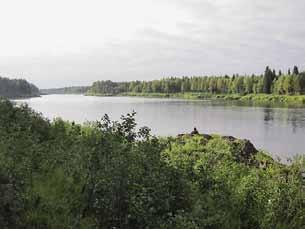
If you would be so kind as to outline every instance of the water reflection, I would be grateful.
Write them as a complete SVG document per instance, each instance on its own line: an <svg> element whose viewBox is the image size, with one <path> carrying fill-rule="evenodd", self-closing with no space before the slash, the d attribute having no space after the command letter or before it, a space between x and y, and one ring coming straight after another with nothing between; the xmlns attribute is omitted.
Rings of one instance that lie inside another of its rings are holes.
<svg viewBox="0 0 305 229"><path fill-rule="evenodd" d="M269 108L263 108L264 116L264 120L267 124L269 121L273 121L274 119L274 110Z"/></svg>
<svg viewBox="0 0 305 229"><path fill-rule="evenodd" d="M151 127L153 134L165 136L170 135L176 135L180 133L189 132L196 126L200 132L211 134L215 133L225 135L232 135L241 138L249 139L259 148L272 152L274 156L278 156L282 158L290 157L296 154L305 152L305 108L281 108L249 106L232 102L206 101L189 101L173 99L157 99L118 97L88 97L77 95L51 95L30 99L22 101L28 103L34 109L42 113L47 117L51 119L58 116L81 123L88 120L93 121L101 118L106 112L113 119L119 119L121 115L134 110L137 112L137 121L140 126L147 126Z"/></svg>

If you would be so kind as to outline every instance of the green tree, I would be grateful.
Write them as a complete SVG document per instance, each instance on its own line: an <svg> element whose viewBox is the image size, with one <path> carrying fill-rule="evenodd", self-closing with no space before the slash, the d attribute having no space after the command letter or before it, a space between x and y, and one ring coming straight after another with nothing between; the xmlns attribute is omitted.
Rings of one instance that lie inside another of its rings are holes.
<svg viewBox="0 0 305 229"><path fill-rule="evenodd" d="M263 92L267 94L270 94L271 93L271 89L273 74L271 70L270 70L268 66L267 65L265 72L263 82Z"/></svg>
<svg viewBox="0 0 305 229"><path fill-rule="evenodd" d="M299 73L298 67L296 66L294 66L293 71L293 75L298 75Z"/></svg>

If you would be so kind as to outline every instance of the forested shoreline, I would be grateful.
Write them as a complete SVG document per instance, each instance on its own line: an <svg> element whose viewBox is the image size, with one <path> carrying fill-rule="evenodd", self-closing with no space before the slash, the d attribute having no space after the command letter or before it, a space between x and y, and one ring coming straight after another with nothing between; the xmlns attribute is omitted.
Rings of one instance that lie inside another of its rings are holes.
<svg viewBox="0 0 305 229"><path fill-rule="evenodd" d="M35 97L40 96L40 94L39 90L35 85L30 83L23 79L12 79L1 77L0 78L0 97L4 97L14 99L22 98Z"/></svg>
<svg viewBox="0 0 305 229"><path fill-rule="evenodd" d="M163 228L283 228L296 229L305 227L305 199L303 174L305 167L304 157L295 158L288 166L275 161L263 151L257 151L249 141L227 137L202 135L159 138L151 135L149 127L136 128L135 113L122 116L120 121L112 121L106 114L101 120L81 125L57 119L51 122L25 105L17 106L5 99L0 99L0 228Z"/></svg>
<svg viewBox="0 0 305 229"><path fill-rule="evenodd" d="M271 70L268 66L263 75L241 76L237 74L230 76L226 76L182 77L181 78L175 77L165 78L160 80L146 81L117 82L107 81L100 81L94 82L85 95L113 96L117 95L138 96L166 97L189 98L195 99L210 98L233 100L252 100L275 101L298 102L305 103L305 72L300 73L296 65L291 73L290 69L285 75L280 71ZM287 99L288 96L300 96L296 97Z"/></svg>
<svg viewBox="0 0 305 229"><path fill-rule="evenodd" d="M84 94L88 91L90 87L88 86L70 86L72 87L55 88L46 89L42 89L39 91L43 94Z"/></svg>

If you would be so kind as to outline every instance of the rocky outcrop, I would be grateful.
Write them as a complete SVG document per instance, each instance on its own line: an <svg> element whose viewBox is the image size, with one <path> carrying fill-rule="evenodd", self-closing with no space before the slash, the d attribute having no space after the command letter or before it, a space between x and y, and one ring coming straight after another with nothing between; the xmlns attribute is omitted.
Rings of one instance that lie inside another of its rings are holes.
<svg viewBox="0 0 305 229"><path fill-rule="evenodd" d="M260 162L256 161L254 156L258 153L258 151L255 147L249 140L245 139L238 139L232 136L221 136L221 138L231 143L234 148L234 156L236 159L236 161L250 165L260 167ZM214 138L213 137L213 136L206 134L199 134L195 136L200 136L207 140L208 141ZM195 135L190 134L180 134L176 137L180 138L185 137L191 137Z"/></svg>
<svg viewBox="0 0 305 229"><path fill-rule="evenodd" d="M178 134L177 137L180 138L185 137L200 136L206 139L207 140L208 140L212 139L212 136L207 134L194 134L196 135L190 134Z"/></svg>

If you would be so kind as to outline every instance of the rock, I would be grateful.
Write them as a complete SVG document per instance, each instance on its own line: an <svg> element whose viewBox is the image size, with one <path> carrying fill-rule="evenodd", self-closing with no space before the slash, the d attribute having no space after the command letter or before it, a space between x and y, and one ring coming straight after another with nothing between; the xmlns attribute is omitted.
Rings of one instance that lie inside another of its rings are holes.
<svg viewBox="0 0 305 229"><path fill-rule="evenodd" d="M256 155L258 151L255 147L249 140L245 139L241 140L236 138L232 136L223 136L222 138L228 141L233 143L236 148L236 152L235 156L238 162L242 162L248 164L256 164L256 162L254 162L254 155Z"/></svg>
<svg viewBox="0 0 305 229"><path fill-rule="evenodd" d="M245 165L262 169L265 169L274 164L274 159L273 161L272 157L266 155L263 159L261 155L259 155L259 157L256 156L259 152L249 139L239 139L232 136L213 136L208 134L204 134L192 135L188 133L184 134L178 134L177 137L182 143L184 142L183 137L190 138L194 136L200 136L204 139L198 143L201 144L206 145L209 141L215 138L220 138L226 141L227 141L231 148L230 152L236 162L245 164Z"/></svg>
<svg viewBox="0 0 305 229"><path fill-rule="evenodd" d="M257 153L258 151L255 147L250 141L245 139L246 140L242 140L244 141L244 147L243 151L248 155L253 155Z"/></svg>
<svg viewBox="0 0 305 229"><path fill-rule="evenodd" d="M182 138L180 137L190 136L190 134L178 134L177 137L179 137Z"/></svg>
<svg viewBox="0 0 305 229"><path fill-rule="evenodd" d="M258 151L255 147L249 140L245 139L241 140L236 138L232 136L222 136L221 138L229 142L233 145L234 149L234 156L238 162L244 163L248 165L257 166L259 166L259 163L255 160L254 156L256 155ZM201 136L208 141L214 138L210 135L206 134L199 134L199 136ZM187 137L191 137L194 135L188 134L180 134L176 137L181 138L187 136Z"/></svg>
<svg viewBox="0 0 305 229"><path fill-rule="evenodd" d="M231 136L223 136L222 138L229 141L234 141L237 139L235 137Z"/></svg>
<svg viewBox="0 0 305 229"><path fill-rule="evenodd" d="M212 139L212 136L207 134L198 134L194 135L190 134L178 134L177 136L178 138L185 137L200 136L208 140Z"/></svg>
<svg viewBox="0 0 305 229"><path fill-rule="evenodd" d="M212 136L207 134L200 134L201 136L208 140L212 139Z"/></svg>
<svg viewBox="0 0 305 229"><path fill-rule="evenodd" d="M242 140L240 140L236 139L233 143L235 147L236 150L234 155L237 161L245 164L250 165L258 166L258 164L254 157L257 153L258 151L250 141L246 139Z"/></svg>

